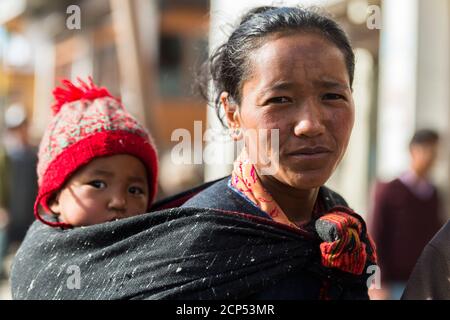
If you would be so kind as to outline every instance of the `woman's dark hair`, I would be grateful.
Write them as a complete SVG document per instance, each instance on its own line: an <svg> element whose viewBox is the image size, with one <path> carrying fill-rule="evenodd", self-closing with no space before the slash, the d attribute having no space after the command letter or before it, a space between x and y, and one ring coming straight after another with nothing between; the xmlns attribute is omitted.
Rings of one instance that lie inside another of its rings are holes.
<svg viewBox="0 0 450 320"><path fill-rule="evenodd" d="M207 98L208 81L212 80L214 86L213 103L219 118L223 124L220 114L220 94L225 91L229 93L229 99L239 104L241 100L241 88L250 71L250 61L249 57L254 50L262 46L266 37L278 33L286 33L300 31L313 32L323 36L337 46L344 55L351 86L353 81L354 69L354 54L348 37L337 23L315 9L307 9L296 7L281 7L263 6L251 10L243 16L239 25L233 32L227 42L218 47L209 59L207 66L208 77L204 80L202 95Z"/></svg>

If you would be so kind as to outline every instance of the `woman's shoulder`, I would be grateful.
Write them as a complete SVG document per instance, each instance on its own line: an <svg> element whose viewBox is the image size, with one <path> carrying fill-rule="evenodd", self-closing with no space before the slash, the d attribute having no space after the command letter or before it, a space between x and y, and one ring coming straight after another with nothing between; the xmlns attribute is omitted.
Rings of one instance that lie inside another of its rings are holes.
<svg viewBox="0 0 450 320"><path fill-rule="evenodd" d="M219 196L222 194L226 193L228 186L228 181L230 177L229 176L222 178L211 183L205 188L198 193L187 201L183 206L190 206L191 204L202 203L208 200L214 200L210 197L213 196Z"/></svg>
<svg viewBox="0 0 450 320"><path fill-rule="evenodd" d="M222 210L238 212L256 215L261 217L268 218L267 214L262 211L252 203L229 186L230 176L228 176L218 180L185 202L181 207L188 207L205 208Z"/></svg>
<svg viewBox="0 0 450 320"><path fill-rule="evenodd" d="M181 207L186 207L207 208L232 211L247 213L256 215L268 218L267 214L262 211L243 195L229 186L230 175L226 177L218 180L202 190L185 202ZM319 191L319 195L326 211L336 206L343 206L348 207L348 205L344 198L339 194L326 186L322 186Z"/></svg>
<svg viewBox="0 0 450 320"><path fill-rule="evenodd" d="M343 206L348 207L348 205L346 201L340 194L325 186L322 186L319 191L319 195L322 200L326 210L328 210L336 206Z"/></svg>
<svg viewBox="0 0 450 320"><path fill-rule="evenodd" d="M197 207L204 207L202 206L208 207L212 206L215 207L220 204L223 205L223 201L224 197L229 198L231 194L229 192L228 181L229 183L230 175L214 182L193 197L188 200L183 206L184 207L188 206Z"/></svg>

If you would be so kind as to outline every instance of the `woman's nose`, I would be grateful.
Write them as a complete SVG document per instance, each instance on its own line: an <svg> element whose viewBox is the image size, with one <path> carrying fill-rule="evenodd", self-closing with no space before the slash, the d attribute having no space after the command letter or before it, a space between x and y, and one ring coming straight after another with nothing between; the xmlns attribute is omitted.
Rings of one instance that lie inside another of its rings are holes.
<svg viewBox="0 0 450 320"><path fill-rule="evenodd" d="M323 117L321 109L320 111L321 106L313 102L305 102L303 106L300 109L297 117L296 124L294 130L295 135L299 137L303 136L310 137L314 137L323 134L325 131L325 127L323 123Z"/></svg>

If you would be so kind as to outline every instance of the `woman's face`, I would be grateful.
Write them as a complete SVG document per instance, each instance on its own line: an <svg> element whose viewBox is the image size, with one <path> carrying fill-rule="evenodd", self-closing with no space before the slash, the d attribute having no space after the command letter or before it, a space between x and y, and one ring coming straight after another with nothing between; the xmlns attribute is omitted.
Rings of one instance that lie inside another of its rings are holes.
<svg viewBox="0 0 450 320"><path fill-rule="evenodd" d="M231 127L241 127L244 133L262 129L279 129L279 169L270 177L297 189L308 189L321 186L329 179L345 152L354 122L354 107L348 75L343 53L332 43L321 36L313 33L303 33L272 38L250 55L251 71L247 80L243 82L241 106L231 106L224 93L221 98L225 108L228 122ZM269 148L259 148L258 153L274 162L278 156ZM245 143L247 147L259 145L261 140L250 135ZM258 162L255 165L260 175L262 164Z"/></svg>

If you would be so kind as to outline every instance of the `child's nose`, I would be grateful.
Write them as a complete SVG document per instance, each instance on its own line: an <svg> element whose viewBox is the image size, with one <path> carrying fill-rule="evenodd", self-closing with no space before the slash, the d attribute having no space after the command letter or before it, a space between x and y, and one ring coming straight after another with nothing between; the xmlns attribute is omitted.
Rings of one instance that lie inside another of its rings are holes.
<svg viewBox="0 0 450 320"><path fill-rule="evenodd" d="M126 211L126 204L127 206L126 196L120 193L117 193L112 195L109 202L108 207L111 210L122 211Z"/></svg>

